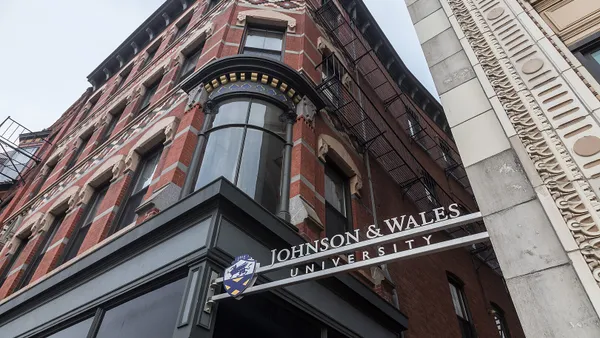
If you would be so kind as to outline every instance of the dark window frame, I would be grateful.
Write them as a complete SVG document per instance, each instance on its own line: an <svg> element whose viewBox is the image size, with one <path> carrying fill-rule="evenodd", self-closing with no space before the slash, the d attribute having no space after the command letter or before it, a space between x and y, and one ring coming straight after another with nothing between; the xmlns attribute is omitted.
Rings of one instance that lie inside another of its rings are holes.
<svg viewBox="0 0 600 338"><path fill-rule="evenodd" d="M349 179L345 173L334 163L332 159L329 159L325 164L325 173L324 177L325 181L329 175L336 175L342 182L342 186L344 197L344 213L343 213L327 201L327 197L323 196L325 200L325 205L326 215L325 224L326 236L331 238L331 236L353 230L352 215L352 211L351 202L352 200L350 192L350 184ZM327 212L331 212L332 213L341 219L345 219L344 230L340 232L328 225ZM325 195L327 194L327 189L325 189Z"/></svg>
<svg viewBox="0 0 600 338"><path fill-rule="evenodd" d="M123 87L133 68L133 64L131 64L123 69L119 74L119 82L115 89L114 88L113 94Z"/></svg>
<svg viewBox="0 0 600 338"><path fill-rule="evenodd" d="M163 78L161 75L160 77L156 79L149 84L148 85L144 85L145 90L141 100L139 112L143 111L151 105L152 98L155 96L158 90Z"/></svg>
<svg viewBox="0 0 600 338"><path fill-rule="evenodd" d="M67 171L71 169L77 162L79 158L84 151L87 147L93 135L93 132L86 135L83 135L78 138L82 141L80 141L80 144L75 151L75 152L71 157L68 162L65 166L65 171Z"/></svg>
<svg viewBox="0 0 600 338"><path fill-rule="evenodd" d="M140 68L140 70L141 70L147 67L155 58L157 53L160 46L159 42L158 44L153 45L146 49L145 54L146 58Z"/></svg>
<svg viewBox="0 0 600 338"><path fill-rule="evenodd" d="M186 19L183 19L183 23L181 23L178 25L176 25L177 29L177 31L172 41L175 41L182 37L188 29L191 22L191 17L190 17Z"/></svg>
<svg viewBox="0 0 600 338"><path fill-rule="evenodd" d="M219 4L221 0L206 0L206 7L204 11L204 15L208 13L208 12Z"/></svg>
<svg viewBox="0 0 600 338"><path fill-rule="evenodd" d="M498 328L499 338L511 338L511 336L508 324L506 320L505 313L501 307L496 304L492 302L491 304L493 318L496 326Z"/></svg>
<svg viewBox="0 0 600 338"><path fill-rule="evenodd" d="M92 320L87 337L96 337L99 328L104 315L107 311L157 290L172 283L178 282L182 279L189 279L191 275L189 267L184 267L168 273L149 282L138 286L122 295L118 295L110 299L99 305L86 310L80 314L32 336L32 338L44 338L60 332L73 326L90 319ZM185 293L189 280L184 281L183 297L180 302L185 301ZM177 326L173 326L174 331Z"/></svg>
<svg viewBox="0 0 600 338"><path fill-rule="evenodd" d="M44 235L44 239L42 241L38 246L35 251L32 261L28 265L23 276L19 282L17 286L16 290L18 290L29 284L42 259L63 222L66 216L66 210L57 215L54 219L48 230Z"/></svg>
<svg viewBox="0 0 600 338"><path fill-rule="evenodd" d="M600 32L596 32L588 37L583 39L580 41L575 43L569 47L570 50L595 79L596 81L600 82L600 63L591 57L592 53L600 50Z"/></svg>
<svg viewBox="0 0 600 338"><path fill-rule="evenodd" d="M474 327L471 313L468 304L468 302L464 288L464 284L459 278L452 274L448 272L447 277L448 285L450 289L451 302L452 302L454 313L456 315L463 338L476 338L477 334ZM468 318L464 318L460 315L456 313L456 305L452 296L452 286L456 290L459 303L458 305L463 313L462 314Z"/></svg>
<svg viewBox="0 0 600 338"><path fill-rule="evenodd" d="M248 36L249 32L253 30L260 31L264 31L270 33L277 33L281 35L282 46L280 52L280 56L278 59L270 58L271 59L282 62L284 61L286 46L286 39L287 29L282 27L275 26L269 25L264 25L246 24L238 53L239 54L245 54L244 52L246 49L246 43ZM253 47L248 47L255 51L259 51L263 50L274 54L274 50L261 49ZM252 54L248 54L246 55L256 56ZM267 57L261 56L265 58Z"/></svg>
<svg viewBox="0 0 600 338"><path fill-rule="evenodd" d="M69 239L69 241L62 254L57 265L60 265L76 257L94 220L98 212L98 208L102 203L110 186L110 182L107 182L94 189L94 193L85 207L85 211ZM83 236L80 243L76 241L82 234Z"/></svg>
<svg viewBox="0 0 600 338"><path fill-rule="evenodd" d="M191 75L196 71L198 62L203 53L205 44L205 39L195 47L187 53L183 53L184 59L180 68L179 73L177 77L176 84L178 84ZM191 64L190 60L194 59L193 67L188 68L191 70L185 71L185 69Z"/></svg>
<svg viewBox="0 0 600 338"><path fill-rule="evenodd" d="M159 168L160 161L163 155L164 147L162 143L160 143L141 155L141 158L132 180L127 189L126 199L121 202L121 206L115 221L111 227L109 234L112 234L122 229L131 223L123 223L127 214L128 208L130 207L129 203L141 195L140 201L134 210L138 208L143 202L143 198L151 184L137 191L134 190L138 184L145 167L154 156L158 156L155 168L152 177L154 176ZM135 214L132 222L136 220L137 216Z"/></svg>
<svg viewBox="0 0 600 338"><path fill-rule="evenodd" d="M15 250L15 251L11 257L10 261L3 271L1 275L0 276L0 287L2 286L11 270L14 268L14 265L18 259L22 252L24 248L28 245L30 237L30 235L28 235L24 238L20 238L20 241L19 245Z"/></svg>
<svg viewBox="0 0 600 338"><path fill-rule="evenodd" d="M121 118L127 106L124 104L123 106L116 109L112 112L107 114L111 115L111 119L107 124L103 131L102 130L102 135L98 143L102 144L107 140L109 139L111 135L114 131L116 126Z"/></svg>

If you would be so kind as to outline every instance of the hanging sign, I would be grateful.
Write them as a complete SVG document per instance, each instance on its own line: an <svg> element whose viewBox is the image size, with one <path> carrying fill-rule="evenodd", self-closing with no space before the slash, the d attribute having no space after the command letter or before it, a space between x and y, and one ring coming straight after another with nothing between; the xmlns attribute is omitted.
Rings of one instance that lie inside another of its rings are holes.
<svg viewBox="0 0 600 338"><path fill-rule="evenodd" d="M326 277L399 260L406 259L487 241L489 237L487 232L432 243L432 233L471 223L483 219L480 212L461 216L457 204L451 204L446 208L442 207L434 209L430 212L421 212L419 216L405 215L384 220L386 235L375 225L369 225L363 232L359 229L280 250L275 249L271 251L271 265L262 266L248 255L237 257L230 267L225 270L224 276L214 280L213 285L223 283L227 292L210 297L208 303L231 297L239 299L242 295L266 291L277 288ZM291 268L289 278L253 286L258 275L285 268ZM428 218L427 214L433 215Z"/></svg>

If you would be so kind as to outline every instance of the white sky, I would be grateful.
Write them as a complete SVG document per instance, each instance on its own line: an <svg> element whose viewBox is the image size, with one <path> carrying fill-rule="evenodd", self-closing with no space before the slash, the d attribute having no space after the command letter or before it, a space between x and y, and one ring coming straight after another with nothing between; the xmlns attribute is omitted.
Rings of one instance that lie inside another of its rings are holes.
<svg viewBox="0 0 600 338"><path fill-rule="evenodd" d="M37 131L49 126L90 86L86 77L153 12L165 1L163 0L0 0L0 43L3 47L0 56L0 62L3 66L0 88L0 121L9 115L32 131ZM437 98L434 85L403 0L364 0L372 13L408 67Z"/></svg>

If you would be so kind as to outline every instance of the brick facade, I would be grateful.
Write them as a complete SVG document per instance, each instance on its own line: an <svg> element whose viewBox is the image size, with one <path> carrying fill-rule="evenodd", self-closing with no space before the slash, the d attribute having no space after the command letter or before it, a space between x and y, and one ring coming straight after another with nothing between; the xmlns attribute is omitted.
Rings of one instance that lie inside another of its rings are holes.
<svg viewBox="0 0 600 338"><path fill-rule="evenodd" d="M15 289L42 236L47 232L48 215L67 207L67 213L35 272L29 286L116 238L122 233L154 216L181 197L175 196L166 204L156 203L157 196L167 191L177 196L185 181L205 115L201 105L187 106L187 96L176 84L185 48L199 39L205 40L203 51L197 63L197 70L215 59L238 54L243 43L246 24L259 22L286 28L283 62L307 76L317 86L321 80L321 73L316 68L322 57L318 42L328 38L303 1L292 1L289 9L275 1L224 0L205 14L203 0L192 4L162 32L121 69L132 69L126 78L115 75L94 91L89 91L52 126L53 148L43 151L41 164L33 170L41 170L48 162L53 169L40 175L32 175L14 191L15 197L0 216L0 220L6 226L19 217L19 228L13 229L15 236L33 236L13 266L22 270L11 271L0 289L0 299L25 291ZM465 249L449 251L388 265L390 279L378 283L367 270L355 275L388 301L393 301L393 291L397 293L400 309L411 319L405 337L461 337L448 286L447 273L455 275L462 281L478 337L494 337L498 335L490 310L491 301L504 309L512 337L524 337L501 276ZM327 111L321 111L311 121L302 116L294 123L290 199L301 198L317 217L297 220L294 224L308 241L325 237L326 222L325 191L325 166L331 163L344 168L349 177L359 177L362 184L351 187L351 222L356 229L402 214L417 214L418 210L380 164L357 150L348 136L338 128ZM161 143L163 149L157 168L139 209L136 222L116 233L111 232L131 188L141 156L153 146ZM100 184L110 182L110 187L97 212L76 258L59 266L60 259L82 217L91 191ZM396 126L405 142L412 145L411 152L423 162L428 163L427 170L437 183L471 208L476 207L469 193L454 179L444 173L421 147L412 143L395 116L387 116L388 123ZM112 134L101 144L112 110L122 104L127 104ZM18 240L13 239L0 251L0 273L7 267ZM159 79L158 89L146 109L140 110L146 87ZM91 138L71 169L64 169L77 151L82 135ZM175 40L176 25L183 18L190 19L187 31ZM27 234L29 219L43 214L42 226ZM240 12L261 10L260 21L249 16L240 24ZM147 48L158 48L153 59L146 64ZM324 151L320 142L324 139L337 140ZM445 234L434 234L434 242L449 237ZM281 20L285 15L294 25ZM365 92L374 95L372 88L365 88ZM419 109L420 118L429 118ZM455 148L449 136L446 141ZM366 160L371 167L369 176Z"/></svg>

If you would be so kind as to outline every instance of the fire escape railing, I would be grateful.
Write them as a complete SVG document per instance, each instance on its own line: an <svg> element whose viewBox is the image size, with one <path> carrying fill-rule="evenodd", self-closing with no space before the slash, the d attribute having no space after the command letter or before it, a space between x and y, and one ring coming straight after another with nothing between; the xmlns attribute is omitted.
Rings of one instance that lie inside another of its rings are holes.
<svg viewBox="0 0 600 338"><path fill-rule="evenodd" d="M330 101L330 116L336 125L341 125L350 135L357 148L368 152L388 173L420 211L428 211L433 208L457 202L465 208L464 212L474 212L467 209L467 205L456 196L452 197L436 182L427 175L422 164L417 160L410 150L410 145L406 143L406 137L401 137L389 123L384 114L391 114L400 124L408 135L408 139L419 144L446 173L458 181L472 195L466 174L458 153L449 147L443 148L443 139L426 119L418 119L412 126L408 115L413 110L401 99L404 95L396 84L390 81L376 55L374 50L363 40L355 25L349 22L336 6L334 1L328 1L313 13L321 25L328 31L346 60L351 61L350 66L358 70L381 101L378 107L364 91L354 77L335 54L327 55L317 67L321 69L323 81L316 89ZM473 245L472 252L496 271L499 268L494 251L488 243ZM482 222L461 226L449 234L458 237L486 230ZM434 137L441 139L437 143Z"/></svg>
<svg viewBox="0 0 600 338"><path fill-rule="evenodd" d="M51 143L46 137L41 137L38 143L37 141L38 146L30 147L21 145L20 139L22 135L28 134L33 135L31 131L10 117L10 116L0 123L0 185L13 184L23 179L23 174L42 160L36 155L36 151L39 147L39 143Z"/></svg>
<svg viewBox="0 0 600 338"><path fill-rule="evenodd" d="M411 111L416 112L416 107L409 106L414 104L409 95L401 91L398 84L391 80L384 65L380 62L376 54L378 48L378 43L374 42L375 46L371 47L362 35L356 23L346 18L339 10L334 1L329 1L315 11L315 15L320 22L330 33L346 59L351 61L353 65L360 73L384 104L386 112L389 112L406 130L410 129L407 123L408 118L407 114ZM436 129L428 119L419 118L417 113L418 121L422 129L418 136L418 142L440 167L444 168L448 176L458 181L471 195L472 193L469 182L457 151L451 148L445 154L440 147L440 141L447 137Z"/></svg>

